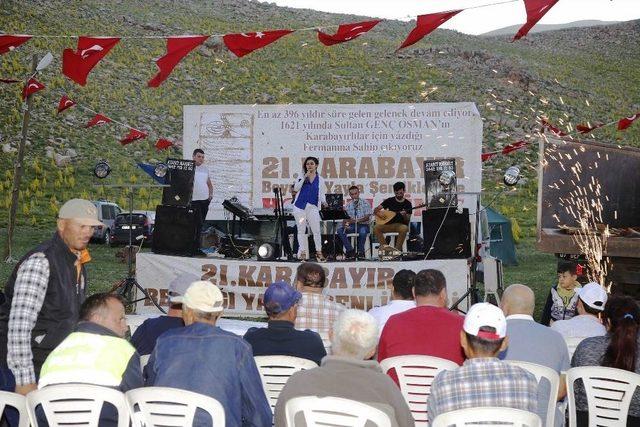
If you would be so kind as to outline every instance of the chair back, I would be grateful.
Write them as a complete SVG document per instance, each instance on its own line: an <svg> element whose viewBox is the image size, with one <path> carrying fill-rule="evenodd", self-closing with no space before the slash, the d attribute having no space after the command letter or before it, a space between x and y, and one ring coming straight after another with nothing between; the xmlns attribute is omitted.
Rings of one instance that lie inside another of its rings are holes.
<svg viewBox="0 0 640 427"><path fill-rule="evenodd" d="M258 356L254 357L262 382L263 388L273 412L279 396L290 376L294 373L301 370L310 369L318 366L314 361L301 358L289 356L277 356Z"/></svg>
<svg viewBox="0 0 640 427"><path fill-rule="evenodd" d="M140 360L141 370L144 370L145 367L148 363L150 358L150 354L145 354L147 355L142 355L140 356Z"/></svg>
<svg viewBox="0 0 640 427"><path fill-rule="evenodd" d="M406 355L388 358L381 361L380 364L384 372L388 374L389 369L395 369L402 394L412 413L416 426L428 426L427 402L430 392L430 388L434 379L440 371L454 369L459 366L454 362L446 359L431 356L421 355Z"/></svg>
<svg viewBox="0 0 640 427"><path fill-rule="evenodd" d="M328 356L332 354L332 344L329 337L328 331L318 331L318 333L322 339L323 345Z"/></svg>
<svg viewBox="0 0 640 427"><path fill-rule="evenodd" d="M189 426L193 425L194 416L198 408L208 413L211 417L214 427L225 427L225 414L223 406L216 399L197 393L180 389L164 387L145 387L128 391L125 395L135 425L150 427L154 426L176 427Z"/></svg>
<svg viewBox="0 0 640 427"><path fill-rule="evenodd" d="M565 341L567 345L569 354L569 358L571 359L577 347L580 343L586 337L565 337Z"/></svg>
<svg viewBox="0 0 640 427"><path fill-rule="evenodd" d="M473 407L449 412L438 415L430 426L434 427L467 426L467 425L476 426L499 424L501 427L506 426L529 427L541 427L542 423L540 418L537 414L519 409L500 407Z"/></svg>
<svg viewBox="0 0 640 427"><path fill-rule="evenodd" d="M369 405L353 400L335 397L302 396L290 399L285 405L286 427L296 427L295 420L296 414L302 412L304 415L305 425L308 427L347 426L352 427L364 427L366 423L370 422L379 427L391 427L391 421L388 415L382 411Z"/></svg>
<svg viewBox="0 0 640 427"><path fill-rule="evenodd" d="M568 392L569 414L569 426L576 426L575 388L574 384L577 379L581 379L584 385L588 404L589 418L589 426L616 426L625 425L630 403L635 390L640 386L640 375L624 370L606 367L594 366L583 366L569 369L566 374Z"/></svg>
<svg viewBox="0 0 640 427"><path fill-rule="evenodd" d="M36 414L36 408L40 406L50 426L58 426L63 425L67 427L77 426L88 427L99 427L101 409L107 401L116 408L118 415L117 427L129 427L129 413L124 394L117 390L101 386L85 384L61 384L59 385L50 385L31 392L26 397L28 414L33 426L39 426Z"/></svg>
<svg viewBox="0 0 640 427"><path fill-rule="evenodd" d="M16 409L19 415L18 427L28 427L30 423L26 404L26 397L20 394L4 391L0 391L0 419L2 416L7 406L12 407Z"/></svg>
<svg viewBox="0 0 640 427"><path fill-rule="evenodd" d="M556 371L548 367L530 362L510 360L504 360L506 362L526 370L535 376L539 387L542 379L544 378L549 382L550 386L548 403L546 409L546 417L544 425L550 427L554 427L555 417L555 412L560 376ZM542 412L541 407L538 412Z"/></svg>

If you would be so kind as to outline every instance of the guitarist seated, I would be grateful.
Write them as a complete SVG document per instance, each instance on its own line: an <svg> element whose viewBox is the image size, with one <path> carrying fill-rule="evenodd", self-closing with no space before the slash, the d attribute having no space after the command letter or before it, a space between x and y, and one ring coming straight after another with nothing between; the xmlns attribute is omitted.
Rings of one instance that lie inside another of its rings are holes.
<svg viewBox="0 0 640 427"><path fill-rule="evenodd" d="M374 209L374 213L376 221L374 228L374 233L381 247L387 246L384 237L384 233L397 232L398 236L395 242L395 248L401 251L407 234L409 229L410 213L412 209L412 205L410 201L404 198L405 190L405 184L402 182L396 182L393 186L395 196L385 199L379 206Z"/></svg>

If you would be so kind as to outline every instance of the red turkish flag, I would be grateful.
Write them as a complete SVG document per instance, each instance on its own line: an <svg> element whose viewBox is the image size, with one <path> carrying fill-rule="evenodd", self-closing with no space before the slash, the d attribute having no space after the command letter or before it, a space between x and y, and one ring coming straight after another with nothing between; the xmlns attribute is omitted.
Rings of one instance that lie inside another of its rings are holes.
<svg viewBox="0 0 640 427"><path fill-rule="evenodd" d="M63 111L77 104L65 95L63 95L60 100L59 103L57 111L58 114Z"/></svg>
<svg viewBox="0 0 640 427"><path fill-rule="evenodd" d="M86 85L88 75L91 71L108 53L120 40L120 38L108 37L89 37L81 36L78 40L77 50L68 49L64 49L63 54L63 74L75 82L82 86Z"/></svg>
<svg viewBox="0 0 640 427"><path fill-rule="evenodd" d="M587 124L580 124L576 125L576 129L579 133L584 134L588 133L605 125L605 123L600 123L595 125L591 126Z"/></svg>
<svg viewBox="0 0 640 427"><path fill-rule="evenodd" d="M45 86L34 78L30 78L28 81L26 86L23 87L22 97L24 101L28 96L41 90L45 89Z"/></svg>
<svg viewBox="0 0 640 427"><path fill-rule="evenodd" d="M274 42L280 38L293 32L292 30L273 30L275 31L270 31L246 33L228 34L223 36L223 40L227 48L233 52L238 57L244 56L256 50L264 47Z"/></svg>
<svg viewBox="0 0 640 427"><path fill-rule="evenodd" d="M409 46L417 42L454 16L462 11L460 10L422 15L417 16L416 27L410 32L406 39L396 51Z"/></svg>
<svg viewBox="0 0 640 427"><path fill-rule="evenodd" d="M540 123L541 123L543 127L549 129L553 135L559 137L565 136L568 135L564 132L560 131L560 129L554 126L544 119L541 119Z"/></svg>
<svg viewBox="0 0 640 427"><path fill-rule="evenodd" d="M331 35L318 31L318 38L321 43L327 46L345 42L352 40L369 31L377 25L381 20L373 20L371 21L366 21L355 23L345 24L339 25L337 32L335 34Z"/></svg>
<svg viewBox="0 0 640 427"><path fill-rule="evenodd" d="M526 36L530 29L560 0L524 0L527 16L527 21L517 32L512 41L518 40L523 37Z"/></svg>
<svg viewBox="0 0 640 427"><path fill-rule="evenodd" d="M96 114L87 124L84 128L89 128L95 126L101 126L108 123L112 122L113 121L109 118L101 114Z"/></svg>
<svg viewBox="0 0 640 427"><path fill-rule="evenodd" d="M167 139L161 138L156 142L155 147L157 150L161 150L166 149L174 145L173 144L173 143Z"/></svg>
<svg viewBox="0 0 640 427"><path fill-rule="evenodd" d="M30 35L0 35L0 55L8 52L13 50L33 37Z"/></svg>
<svg viewBox="0 0 640 427"><path fill-rule="evenodd" d="M629 117L624 118L619 120L617 129L620 130L624 130L630 127L635 120L639 118L640 118L640 112L637 113Z"/></svg>
<svg viewBox="0 0 640 427"><path fill-rule="evenodd" d="M145 133L141 131L134 128L131 128L129 132L126 137L119 141L122 145L126 145L137 140L146 138L148 135Z"/></svg>
<svg viewBox="0 0 640 427"><path fill-rule="evenodd" d="M9 84L17 83L21 80L11 79L6 79L0 78L0 82L2 83Z"/></svg>
<svg viewBox="0 0 640 427"><path fill-rule="evenodd" d="M482 153L481 158L482 162L487 161L496 155L497 155L497 152L488 152L486 153Z"/></svg>
<svg viewBox="0 0 640 427"><path fill-rule="evenodd" d="M157 87L161 85L161 83L167 79L173 70L181 60L195 48L207 40L209 36L177 36L167 38L167 53L163 56L155 60L155 61L160 71L148 82L148 87Z"/></svg>
<svg viewBox="0 0 640 427"><path fill-rule="evenodd" d="M529 143L521 140L511 144L506 145L502 150L502 154L508 154L512 152L520 149L526 147Z"/></svg>

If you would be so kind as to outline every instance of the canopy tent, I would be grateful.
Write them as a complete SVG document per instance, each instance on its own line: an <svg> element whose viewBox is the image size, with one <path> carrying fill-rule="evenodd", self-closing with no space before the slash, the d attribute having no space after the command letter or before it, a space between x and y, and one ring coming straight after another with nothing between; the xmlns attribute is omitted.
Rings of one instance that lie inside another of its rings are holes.
<svg viewBox="0 0 640 427"><path fill-rule="evenodd" d="M510 220L492 208L486 207L487 218L490 232L490 254L501 261L506 266L517 265L517 261L515 247Z"/></svg>

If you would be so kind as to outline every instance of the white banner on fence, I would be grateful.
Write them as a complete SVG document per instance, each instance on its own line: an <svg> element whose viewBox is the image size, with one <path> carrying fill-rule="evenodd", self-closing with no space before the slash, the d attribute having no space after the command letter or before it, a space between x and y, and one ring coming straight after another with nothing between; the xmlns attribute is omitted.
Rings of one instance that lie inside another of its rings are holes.
<svg viewBox="0 0 640 427"><path fill-rule="evenodd" d="M384 199L393 195L392 184L398 181L406 182L407 196L416 205L423 203L425 197L423 160L434 158L456 158L458 192L479 192L481 187L481 163L482 121L474 103L458 103L388 104L309 104L287 105L189 105L184 107L184 158L190 159L194 148L204 149L206 156L205 163L213 174L214 196L207 219L223 219L222 200L236 196L242 204L251 208L269 208L273 206L273 189L279 186L290 198L290 186L302 170L303 159L308 155L320 158L320 173L325 179L327 193L347 193L351 185L360 186L363 197L376 206ZM462 205L474 211L475 198L461 196ZM413 221L420 221L420 210L415 210Z"/></svg>
<svg viewBox="0 0 640 427"><path fill-rule="evenodd" d="M225 313L234 316L264 316L262 297L267 286L274 281L283 280L289 283L294 283L297 264L288 262L262 262L212 258L208 259L167 256L148 253L138 253L136 260L136 276L138 281L161 306L168 308L168 283L177 277L184 275L210 281L221 289L225 298ZM469 282L469 271L466 258L461 260L438 260L395 262L343 262L322 264L327 274L327 283L325 294L330 295L337 301L350 307L368 310L372 307L386 304L391 297L392 289L392 278L399 270L408 269L416 272L428 268L438 269L446 276L450 302L456 301L467 290ZM136 308L137 315L158 311L149 300L139 302ZM459 307L465 309L466 303Z"/></svg>

